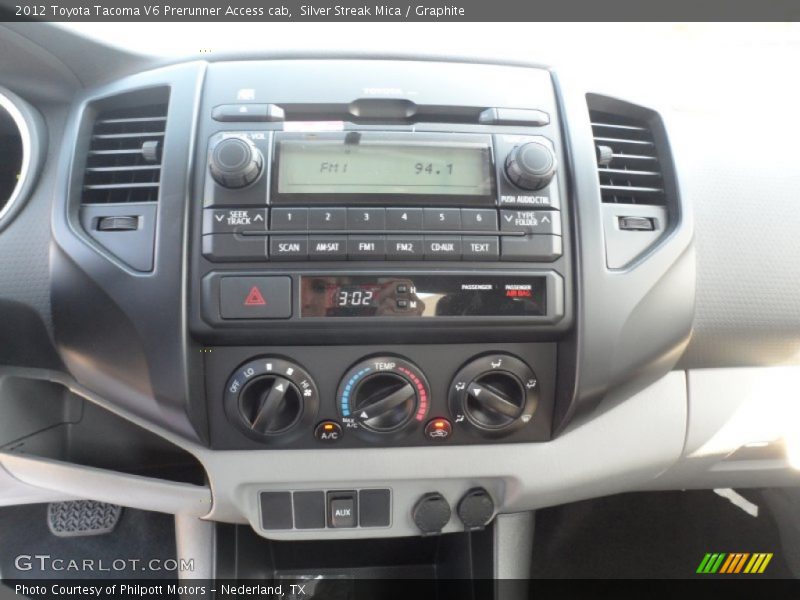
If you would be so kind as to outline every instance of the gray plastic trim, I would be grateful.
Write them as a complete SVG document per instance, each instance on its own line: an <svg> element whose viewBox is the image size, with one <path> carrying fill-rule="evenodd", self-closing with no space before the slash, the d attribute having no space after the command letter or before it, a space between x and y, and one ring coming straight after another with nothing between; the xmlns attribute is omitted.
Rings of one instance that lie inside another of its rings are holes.
<svg viewBox="0 0 800 600"><path fill-rule="evenodd" d="M4 468L0 464L0 506L8 506L54 502L79 499L78 497L65 494L60 491L33 486L18 479L13 476Z"/></svg>
<svg viewBox="0 0 800 600"><path fill-rule="evenodd" d="M53 490L73 497L84 498L147 510L175 514L186 514L200 517L206 513L211 503L211 497L208 488L125 474L51 460L15 454L0 452L0 465L16 479L33 486Z"/></svg>
<svg viewBox="0 0 800 600"><path fill-rule="evenodd" d="M686 441L681 460L654 482L655 489L671 489L675 487L707 488L712 487L746 487L792 485L800 485L800 470L792 468L788 461L772 458L760 460L733 459L730 455L746 445L793 436L800 447L800 401L796 393L800 386L800 367L781 367L704 369L687 371L688 395L688 424Z"/></svg>
<svg viewBox="0 0 800 600"><path fill-rule="evenodd" d="M527 589L527 584L530 577L530 560L520 560L520 557L532 557L535 526L535 512L529 511L496 516L494 523L494 570L493 575L495 579L509 579L522 580L526 585L524 589L512 590L517 598L528 598ZM504 598L509 600L509 595Z"/></svg>
<svg viewBox="0 0 800 600"><path fill-rule="evenodd" d="M194 560L194 571L180 571L179 576L180 580L201 579L209 580L216 578L216 566L217 562L216 549L216 529L214 523L201 520L195 516L183 513L175 515L176 550L178 559Z"/></svg>

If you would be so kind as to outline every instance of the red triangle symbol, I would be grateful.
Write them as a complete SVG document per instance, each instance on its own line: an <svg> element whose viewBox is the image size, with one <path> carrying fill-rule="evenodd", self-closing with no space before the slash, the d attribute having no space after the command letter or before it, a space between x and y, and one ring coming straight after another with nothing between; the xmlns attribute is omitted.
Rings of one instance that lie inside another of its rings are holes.
<svg viewBox="0 0 800 600"><path fill-rule="evenodd" d="M266 302L263 296L257 286L253 286L247 296L244 302L244 306L249 306L266 305Z"/></svg>

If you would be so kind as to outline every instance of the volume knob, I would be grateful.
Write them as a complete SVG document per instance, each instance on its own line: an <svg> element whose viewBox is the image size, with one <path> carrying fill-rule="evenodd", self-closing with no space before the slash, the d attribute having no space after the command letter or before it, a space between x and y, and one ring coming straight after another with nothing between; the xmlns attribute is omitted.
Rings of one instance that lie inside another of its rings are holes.
<svg viewBox="0 0 800 600"><path fill-rule="evenodd" d="M550 148L541 142L527 142L512 149L507 158L505 165L506 176L518 187L528 190L538 190L547 186L555 174L557 165L555 156Z"/></svg>
<svg viewBox="0 0 800 600"><path fill-rule="evenodd" d="M216 143L211 150L209 161L209 169L212 176L220 185L229 188L239 188L247 186L257 180L263 168L263 156L260 151L249 138L242 136L226 137Z"/></svg>

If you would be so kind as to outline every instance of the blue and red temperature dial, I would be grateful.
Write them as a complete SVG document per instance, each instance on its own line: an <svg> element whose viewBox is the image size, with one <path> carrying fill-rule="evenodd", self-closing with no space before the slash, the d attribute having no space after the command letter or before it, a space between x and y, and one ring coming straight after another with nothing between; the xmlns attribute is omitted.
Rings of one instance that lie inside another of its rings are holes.
<svg viewBox="0 0 800 600"><path fill-rule="evenodd" d="M411 431L426 419L430 404L430 389L424 374L412 363L396 356L377 356L357 363L346 373L339 387L337 398L338 409L344 426L359 433L368 438L377 436L398 435Z"/></svg>

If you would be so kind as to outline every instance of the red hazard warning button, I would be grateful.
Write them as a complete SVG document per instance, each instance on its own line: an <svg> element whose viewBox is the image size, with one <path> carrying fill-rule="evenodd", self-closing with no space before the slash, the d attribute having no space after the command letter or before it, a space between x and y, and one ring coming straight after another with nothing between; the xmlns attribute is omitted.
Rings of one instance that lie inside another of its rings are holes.
<svg viewBox="0 0 800 600"><path fill-rule="evenodd" d="M253 306L266 305L266 302L258 287L257 286L253 286L244 301L245 306Z"/></svg>
<svg viewBox="0 0 800 600"><path fill-rule="evenodd" d="M292 314L292 301L291 278L287 276L264 276L260 277L228 276L220 279L220 314L223 319L268 319L289 318Z"/></svg>

